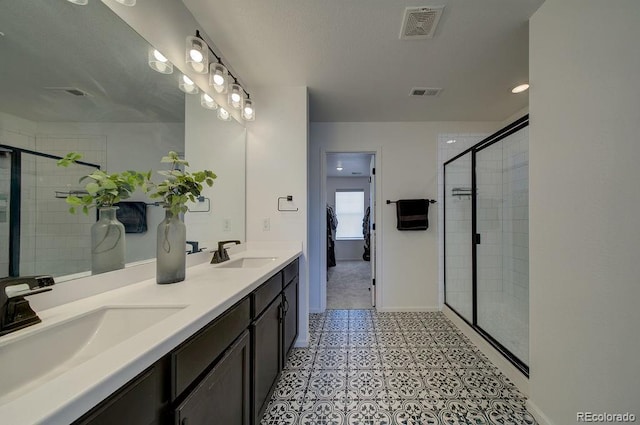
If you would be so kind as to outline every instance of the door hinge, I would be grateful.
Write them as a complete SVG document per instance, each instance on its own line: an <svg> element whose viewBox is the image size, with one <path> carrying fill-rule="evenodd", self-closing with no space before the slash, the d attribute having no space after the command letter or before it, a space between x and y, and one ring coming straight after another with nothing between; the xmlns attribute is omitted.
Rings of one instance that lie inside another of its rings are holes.
<svg viewBox="0 0 640 425"><path fill-rule="evenodd" d="M475 243L479 245L480 243L481 245L481 234L477 233L475 235Z"/></svg>
<svg viewBox="0 0 640 425"><path fill-rule="evenodd" d="M370 176L369 178L369 183L373 182L372 181L372 179Z"/></svg>
<svg viewBox="0 0 640 425"><path fill-rule="evenodd" d="M372 226L372 230L376 231L374 230L376 230L375 225L375 223L373 223Z"/></svg>
<svg viewBox="0 0 640 425"><path fill-rule="evenodd" d="M372 174L375 175L376 173L376 169L375 168L376 167L372 168Z"/></svg>
<svg viewBox="0 0 640 425"><path fill-rule="evenodd" d="M374 277L372 280L372 286L376 286L376 280Z"/></svg>

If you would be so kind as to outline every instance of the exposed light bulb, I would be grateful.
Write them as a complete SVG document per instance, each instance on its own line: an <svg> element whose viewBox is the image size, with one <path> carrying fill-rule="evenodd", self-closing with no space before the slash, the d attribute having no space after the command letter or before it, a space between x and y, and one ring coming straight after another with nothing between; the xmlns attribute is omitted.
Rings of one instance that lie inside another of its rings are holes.
<svg viewBox="0 0 640 425"><path fill-rule="evenodd" d="M214 110L218 108L217 104L211 96L206 93L202 93L201 98L201 106L207 109L209 109Z"/></svg>
<svg viewBox="0 0 640 425"><path fill-rule="evenodd" d="M199 93L199 89L198 88L195 84L188 76L183 74L181 78L179 80L179 89L188 94L195 94Z"/></svg>
<svg viewBox="0 0 640 425"><path fill-rule="evenodd" d="M338 171L342 171L343 169L343 167L336 167L337 172Z"/></svg>
<svg viewBox="0 0 640 425"><path fill-rule="evenodd" d="M239 102L241 98L239 94L234 92L234 93L231 94L232 101L235 102Z"/></svg>
<svg viewBox="0 0 640 425"><path fill-rule="evenodd" d="M148 63L151 68L156 71L165 74L171 74L173 71L173 66L168 60L165 56L156 49L150 48L148 56Z"/></svg>
<svg viewBox="0 0 640 425"><path fill-rule="evenodd" d="M195 49L191 49L189 53L190 56L193 61L200 63L203 61L203 54L199 51Z"/></svg>
<svg viewBox="0 0 640 425"><path fill-rule="evenodd" d="M253 113L253 108L250 106L246 106L244 109L245 114L250 115L254 114Z"/></svg>
<svg viewBox="0 0 640 425"><path fill-rule="evenodd" d="M213 77L213 81L215 85L223 85L225 81L224 77L219 74L215 74Z"/></svg>
<svg viewBox="0 0 640 425"><path fill-rule="evenodd" d="M244 107L241 115L244 120L249 121L254 121L255 119L255 111L253 105L253 100L249 98L247 98L244 102Z"/></svg>
<svg viewBox="0 0 640 425"><path fill-rule="evenodd" d="M156 60L160 62L165 63L169 60L157 50L154 49L153 51L153 55Z"/></svg>
<svg viewBox="0 0 640 425"><path fill-rule="evenodd" d="M448 144L451 144L456 143L456 140L452 139L449 140L445 142Z"/></svg>
<svg viewBox="0 0 640 425"><path fill-rule="evenodd" d="M525 91L529 88L529 84L525 83L526 84L522 84L515 87L511 90L513 94L517 93L520 93Z"/></svg>
<svg viewBox="0 0 640 425"><path fill-rule="evenodd" d="M184 75L182 76L183 82L187 85L194 85L194 83L188 76Z"/></svg>
<svg viewBox="0 0 640 425"><path fill-rule="evenodd" d="M115 0L119 3L126 6L135 6L136 2L136 0Z"/></svg>
<svg viewBox="0 0 640 425"><path fill-rule="evenodd" d="M88 0L67 0L70 2L77 5L86 5L88 4Z"/></svg>
<svg viewBox="0 0 640 425"><path fill-rule="evenodd" d="M219 109L218 107L218 112L217 114L218 118L224 121L228 121L232 118L231 117L228 111L225 109L221 107Z"/></svg>

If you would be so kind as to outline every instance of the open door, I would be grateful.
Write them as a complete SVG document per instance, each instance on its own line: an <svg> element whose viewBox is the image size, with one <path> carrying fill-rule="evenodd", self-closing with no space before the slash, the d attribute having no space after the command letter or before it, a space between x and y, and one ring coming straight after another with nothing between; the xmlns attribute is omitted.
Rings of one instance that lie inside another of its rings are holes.
<svg viewBox="0 0 640 425"><path fill-rule="evenodd" d="M375 166L375 155L372 155L370 162L370 189L369 193L370 217L369 223L370 229L370 254L371 276L370 290L372 305L375 309L376 303L376 224L376 218L375 214L376 208L376 192L375 188L376 183Z"/></svg>

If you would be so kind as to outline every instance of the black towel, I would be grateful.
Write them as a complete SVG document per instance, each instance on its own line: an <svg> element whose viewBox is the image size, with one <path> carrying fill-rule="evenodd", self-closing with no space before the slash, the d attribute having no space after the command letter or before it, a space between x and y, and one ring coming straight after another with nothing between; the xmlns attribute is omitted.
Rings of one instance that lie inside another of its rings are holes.
<svg viewBox="0 0 640 425"><path fill-rule="evenodd" d="M125 233L145 233L147 230L147 206L145 202L121 202L114 205L119 207L116 212L117 219L125 226Z"/></svg>
<svg viewBox="0 0 640 425"><path fill-rule="evenodd" d="M424 230L428 229L428 216L429 200L425 199L411 199L409 200L399 200L396 202L397 222L397 230Z"/></svg>

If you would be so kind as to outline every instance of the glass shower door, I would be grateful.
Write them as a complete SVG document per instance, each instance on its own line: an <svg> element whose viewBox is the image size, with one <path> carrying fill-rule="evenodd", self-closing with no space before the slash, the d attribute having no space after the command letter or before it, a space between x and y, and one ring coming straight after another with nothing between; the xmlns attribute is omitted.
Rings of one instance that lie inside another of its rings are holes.
<svg viewBox="0 0 640 425"><path fill-rule="evenodd" d="M529 357L528 312L529 308L528 255L528 127L494 143L480 148L475 153L476 205L476 277L477 299L477 326L506 349L522 363L528 367Z"/></svg>
<svg viewBox="0 0 640 425"><path fill-rule="evenodd" d="M471 152L446 163L444 169L445 231L445 297L447 305L470 323L473 321L472 271L472 192L471 169Z"/></svg>

